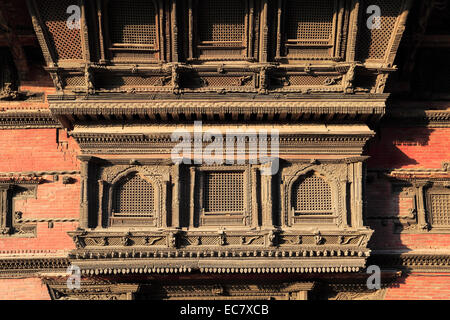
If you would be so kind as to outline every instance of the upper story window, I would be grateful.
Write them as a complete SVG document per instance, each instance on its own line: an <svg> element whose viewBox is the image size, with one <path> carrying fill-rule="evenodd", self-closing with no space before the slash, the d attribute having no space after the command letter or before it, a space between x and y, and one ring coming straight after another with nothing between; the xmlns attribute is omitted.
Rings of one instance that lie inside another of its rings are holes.
<svg viewBox="0 0 450 320"><path fill-rule="evenodd" d="M330 45L333 35L333 25L334 7L329 0L315 1L302 1L288 0L286 3L285 13L286 11L286 29L287 41L290 43L299 43L310 46L319 45Z"/></svg>
<svg viewBox="0 0 450 320"><path fill-rule="evenodd" d="M278 22L278 32L280 36L277 42L277 50L276 55L278 59L282 58L293 59L312 59L331 60L338 59L341 53L339 46L342 45L340 37L342 36L338 29L338 20L343 20L344 10L339 10L338 5L338 1L322 0L309 0L303 1L289 0L279 1Z"/></svg>
<svg viewBox="0 0 450 320"><path fill-rule="evenodd" d="M246 59L248 55L247 50L250 42L249 37L252 31L248 28L250 20L253 20L253 14L250 18L248 0L231 0L227 1L217 0L211 0L209 1L197 1L196 5L193 4L191 8L191 20L190 24L194 31L195 54L197 58L204 60L241 60Z"/></svg>
<svg viewBox="0 0 450 320"><path fill-rule="evenodd" d="M372 5L377 5L380 9L381 15L380 20L381 28L366 28L360 27L358 31L357 61L381 61L385 60L386 56L394 42L395 32L397 22L403 9L404 3L401 1L379 0L363 0L360 4L360 8L367 8ZM366 20L369 15L364 15L363 16ZM365 13L365 10L361 10L363 15Z"/></svg>
<svg viewBox="0 0 450 320"><path fill-rule="evenodd" d="M137 174L133 173L122 179L115 187L113 193L113 209L111 219L111 224L113 224L139 223L140 218L153 218L155 215L155 190L153 185L149 181L145 180Z"/></svg>
<svg viewBox="0 0 450 320"><path fill-rule="evenodd" d="M324 179L316 175L311 174L305 177L299 178L293 185L292 205L295 215L329 215L333 213L332 199L331 194L331 187Z"/></svg>
<svg viewBox="0 0 450 320"><path fill-rule="evenodd" d="M450 191L448 188L440 187L436 187L428 190L428 198L427 196L428 204L428 219L430 224L432 228L440 228L438 227L449 228L450 226Z"/></svg>
<svg viewBox="0 0 450 320"><path fill-rule="evenodd" d="M40 19L42 20L45 33L50 44L51 54L56 61L79 60L83 60L83 36L80 28L68 28L67 25L69 15L67 14L67 10L70 6L75 5L79 6L80 2L77 0L43 0L35 2L40 14Z"/></svg>
<svg viewBox="0 0 450 320"><path fill-rule="evenodd" d="M110 0L108 4L109 33L110 41L110 51L114 60L131 60L135 61L156 59L156 54L158 50L158 36L157 11L153 1L143 0Z"/></svg>
<svg viewBox="0 0 450 320"><path fill-rule="evenodd" d="M243 2L239 0L223 1L217 0L206 1L199 6L198 19L198 26L200 42L202 44L218 46L242 46L245 33L245 10Z"/></svg>

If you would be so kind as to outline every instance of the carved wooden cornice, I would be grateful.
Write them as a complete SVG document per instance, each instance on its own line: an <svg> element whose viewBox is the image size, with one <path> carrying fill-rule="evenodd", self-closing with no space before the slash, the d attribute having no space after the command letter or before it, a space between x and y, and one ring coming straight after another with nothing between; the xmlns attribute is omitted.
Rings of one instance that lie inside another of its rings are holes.
<svg viewBox="0 0 450 320"><path fill-rule="evenodd" d="M340 231L323 231L318 239L318 233L244 231L229 231L221 233L204 231L192 232L145 232L83 231L69 232L78 248L70 253L71 262L81 268L82 274L91 275L95 274L162 273L179 273L199 271L205 273L321 273L356 272L363 268L370 251L366 246L372 232L368 230ZM176 241L170 241L173 236Z"/></svg>
<svg viewBox="0 0 450 320"><path fill-rule="evenodd" d="M410 251L412 252L378 251L373 251L370 258L368 260L368 264L374 264L379 266L384 269L396 269L408 272L450 272L450 252L442 252L430 250L426 252L418 252Z"/></svg>
<svg viewBox="0 0 450 320"><path fill-rule="evenodd" d="M17 257L13 258L0 258L0 278L21 277L25 275L37 275L41 272L65 272L70 263L68 257L52 257L28 258L24 257L20 258Z"/></svg>
<svg viewBox="0 0 450 320"><path fill-rule="evenodd" d="M94 116L100 114L107 115L135 115L177 113L202 113L211 114L216 113L220 114L227 113L286 113L297 114L301 113L320 114L338 113L343 114L368 113L384 114L386 96L367 96L363 95L346 99L344 96L321 96L315 97L311 96L300 99L282 99L274 97L273 101L265 99L222 99L218 98L211 100L198 99L160 100L143 100L139 98L135 100L116 99L112 100L97 100L93 99L85 100L52 100L49 96L50 109L53 115L59 116L64 115L89 115Z"/></svg>
<svg viewBox="0 0 450 320"><path fill-rule="evenodd" d="M420 183L425 183L441 185L445 186L447 181L450 187L450 160L443 162L441 168L412 168L404 169L384 170L383 172L387 178L401 180L409 182L414 185Z"/></svg>
<svg viewBox="0 0 450 320"><path fill-rule="evenodd" d="M0 184L38 184L43 182L45 180L41 177L33 176L22 175L24 176L13 175L11 175L5 176L0 174Z"/></svg>
<svg viewBox="0 0 450 320"><path fill-rule="evenodd" d="M140 285L136 283L111 283L104 281L84 281L81 287L77 289L68 288L66 279L62 279L49 277L43 277L43 283L46 284L49 290L50 298L53 300L133 300L135 294L139 289Z"/></svg>
<svg viewBox="0 0 450 320"><path fill-rule="evenodd" d="M388 111L383 120L383 124L391 126L397 126L400 124L407 127L416 126L440 127L446 128L450 127L450 109L446 107L447 103L443 102L433 110L429 104L424 104L422 108L416 106L415 108L407 107L398 107L388 108Z"/></svg>
<svg viewBox="0 0 450 320"><path fill-rule="evenodd" d="M120 300L143 299L147 300L176 299L211 299L212 297L216 300L227 299L250 299L261 300L259 299L303 300L307 298L309 292L315 289L316 283L312 281L273 282L265 283L262 285L253 280L243 281L242 280L238 283L231 283L222 280L210 281L191 281L175 284L134 279L125 283L121 283L117 281L112 281L107 278L91 278L82 279L80 288L71 289L67 288L66 278L46 277L42 281L48 286L50 295L53 300Z"/></svg>
<svg viewBox="0 0 450 320"><path fill-rule="evenodd" d="M71 133L85 154L144 154L169 154L178 141L172 141L172 133L182 128L175 126L141 126L140 133L134 133L136 128L130 127L121 128L112 126L76 126ZM374 136L374 132L370 130L366 126L352 127L344 125L329 126L325 132L321 126L296 126L276 127L252 126L244 126L245 130L252 130L265 129L269 130L267 140L269 144L274 138L270 136L270 128L280 131L277 139L280 154L323 154L342 154L359 156L366 142ZM245 139L246 133L240 133L237 129L236 133L237 139ZM186 131L191 133L191 143L195 137L191 127L186 127ZM210 142L203 141L203 147L207 146ZM218 126L214 126L214 130L220 130ZM201 134L207 131L206 125ZM225 136L225 127L223 132ZM230 133L234 131L229 129Z"/></svg>
<svg viewBox="0 0 450 320"><path fill-rule="evenodd" d="M41 110L37 111L33 110L10 110L6 111L0 112L0 129L26 129L49 128L62 128L61 124L52 116L49 110Z"/></svg>

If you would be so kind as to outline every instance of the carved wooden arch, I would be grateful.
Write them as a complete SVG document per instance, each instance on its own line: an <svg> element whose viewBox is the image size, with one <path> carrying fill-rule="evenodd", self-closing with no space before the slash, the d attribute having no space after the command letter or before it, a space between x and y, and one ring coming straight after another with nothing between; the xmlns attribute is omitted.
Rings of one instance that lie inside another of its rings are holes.
<svg viewBox="0 0 450 320"><path fill-rule="evenodd" d="M135 174L153 186L154 190L154 205L155 213L153 217L148 219L148 223L141 224L144 227L161 227L163 219L166 215L166 208L164 204L165 202L167 190L164 187L163 177L154 173L149 172L142 168L138 167L132 167L118 173L108 184L108 195L109 195L107 208L108 226L111 226L111 218L113 215L113 204L116 188L125 178Z"/></svg>
<svg viewBox="0 0 450 320"><path fill-rule="evenodd" d="M342 223L342 216L343 212L342 207L342 202L341 181L338 176L333 175L329 171L324 169L320 166L308 165L310 166L303 166L290 174L283 176L283 204L282 211L283 215L282 220L286 226L292 227L302 225L324 225L328 226L332 225L337 226ZM292 202L293 188L296 182L311 174L316 175L325 181L330 187L331 191L332 211L332 215L320 216L322 215L306 216L296 219L294 217L294 211L292 207L291 208ZM296 220L305 220L305 222L294 221ZM323 223L316 223L320 220Z"/></svg>

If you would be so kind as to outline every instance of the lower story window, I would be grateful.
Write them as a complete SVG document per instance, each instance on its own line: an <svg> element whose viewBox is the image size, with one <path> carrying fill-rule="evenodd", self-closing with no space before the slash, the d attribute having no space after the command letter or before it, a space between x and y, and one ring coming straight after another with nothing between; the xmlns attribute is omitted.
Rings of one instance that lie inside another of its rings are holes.
<svg viewBox="0 0 450 320"><path fill-rule="evenodd" d="M230 172L206 172L204 175L203 187L204 199L204 213L227 214L242 214L244 211L244 181L243 172L238 172L232 171Z"/></svg>
<svg viewBox="0 0 450 320"><path fill-rule="evenodd" d="M292 205L295 215L329 215L333 214L331 191L330 185L322 178L313 174L311 174L305 177L300 177L293 186Z"/></svg>
<svg viewBox="0 0 450 320"><path fill-rule="evenodd" d="M155 191L153 185L135 173L126 177L114 187L112 221L119 224L127 222L132 223L137 223L140 218L150 218L154 217L155 205Z"/></svg>
<svg viewBox="0 0 450 320"><path fill-rule="evenodd" d="M248 201L252 195L249 194L249 171L244 169L222 167L218 169L198 168L198 180L196 185L198 200L194 200L198 203L197 218L200 226L211 225L228 226L242 226L246 225L250 222Z"/></svg>
<svg viewBox="0 0 450 320"><path fill-rule="evenodd" d="M432 227L450 227L450 190L442 188L443 189L430 189L428 197L428 202L429 221Z"/></svg>

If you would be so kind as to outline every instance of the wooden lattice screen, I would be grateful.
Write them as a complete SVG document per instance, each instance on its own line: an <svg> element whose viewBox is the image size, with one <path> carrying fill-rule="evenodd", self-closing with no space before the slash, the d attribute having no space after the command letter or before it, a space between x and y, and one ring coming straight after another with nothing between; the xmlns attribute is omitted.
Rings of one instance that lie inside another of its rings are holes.
<svg viewBox="0 0 450 320"><path fill-rule="evenodd" d="M284 45L285 55L291 58L331 58L333 55L334 37L336 31L334 26L336 11L336 1L324 0L308 0L304 1L286 0L283 10L284 14L284 27L281 31L285 40Z"/></svg>
<svg viewBox="0 0 450 320"><path fill-rule="evenodd" d="M83 60L83 51L81 33L81 28L68 28L67 21L70 15L67 12L68 7L72 5L79 5L79 1L65 0L46 0L42 1L36 1L42 20L46 28L46 33L52 48L54 48L55 60Z"/></svg>
<svg viewBox="0 0 450 320"><path fill-rule="evenodd" d="M204 172L203 189L203 194L204 206L203 206L205 213L239 213L244 211L244 176L243 172L235 171L228 172Z"/></svg>
<svg viewBox="0 0 450 320"><path fill-rule="evenodd" d="M330 185L322 178L314 175L310 175L304 178L301 178L293 185L292 206L296 215L328 215L333 214L331 190Z"/></svg>
<svg viewBox="0 0 450 320"><path fill-rule="evenodd" d="M244 40L245 28L245 8L241 0L232 0L228 1L215 0L211 1L203 1L199 7L198 22L199 38L202 43L221 46L228 45L242 45L242 41Z"/></svg>
<svg viewBox="0 0 450 320"><path fill-rule="evenodd" d="M141 0L125 1L117 0L113 0L108 3L109 34L111 47L112 57L115 61L147 61L156 59L155 53L158 49L157 12L153 1Z"/></svg>
<svg viewBox="0 0 450 320"><path fill-rule="evenodd" d="M155 207L154 189L151 183L148 182L137 175L133 175L128 177L122 181L116 186L114 194L114 209L113 216L134 216L132 217L141 216L153 216Z"/></svg>
<svg viewBox="0 0 450 320"><path fill-rule="evenodd" d="M433 194L430 196L431 206L430 214L431 218L431 224L434 226L450 226L450 194Z"/></svg>
<svg viewBox="0 0 450 320"><path fill-rule="evenodd" d="M366 8L371 5L376 5L380 7L381 11L381 24L379 29L375 28L369 29L366 25L369 15L364 13L362 21L359 29L359 40L358 59L363 61L366 60L382 60L385 58L389 45L402 5L402 1L378 0L364 0L361 4L362 8Z"/></svg>

